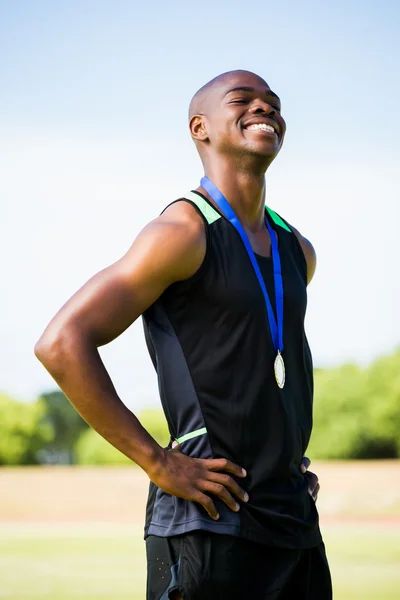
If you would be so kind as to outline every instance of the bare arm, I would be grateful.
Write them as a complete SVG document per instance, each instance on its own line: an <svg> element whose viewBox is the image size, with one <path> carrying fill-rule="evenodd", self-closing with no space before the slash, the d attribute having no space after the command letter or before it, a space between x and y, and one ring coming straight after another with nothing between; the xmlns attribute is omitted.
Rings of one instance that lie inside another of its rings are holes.
<svg viewBox="0 0 400 600"><path fill-rule="evenodd" d="M307 266L307 285L311 282L316 270L317 259L315 250L313 246L310 241L303 236L296 228L291 225L290 226L298 239L306 260Z"/></svg>
<svg viewBox="0 0 400 600"><path fill-rule="evenodd" d="M201 491L193 489L193 470L198 479L207 479L209 469L218 470L215 461L197 461L199 473L194 468L195 461L175 451L166 453L153 439L119 398L98 352L98 347L111 342L132 324L173 282L186 279L196 272L204 258L206 245L204 227L201 219L189 204L179 203L173 205L162 215L149 224L139 235L125 256L93 277L63 306L50 323L34 348L36 355L84 419L109 442L143 468L155 482L168 492L202 502L215 519L216 511L211 500ZM235 506L235 502L225 488L221 493L228 505ZM229 464L223 469L241 473L239 467ZM235 494L239 488L233 480L227 484ZM215 472L216 477L229 477Z"/></svg>

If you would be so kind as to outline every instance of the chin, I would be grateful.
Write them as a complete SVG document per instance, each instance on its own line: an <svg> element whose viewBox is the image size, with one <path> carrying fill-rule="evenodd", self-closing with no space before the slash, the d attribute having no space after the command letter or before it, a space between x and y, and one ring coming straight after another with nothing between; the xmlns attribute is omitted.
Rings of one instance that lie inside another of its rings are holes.
<svg viewBox="0 0 400 600"><path fill-rule="evenodd" d="M251 163L257 162L262 166L266 165L267 168L278 154L281 148L281 145L277 146L276 144L263 142L265 143L246 143L236 144L223 145L218 148L218 153L223 154L232 158L239 158L241 163L246 163L251 169Z"/></svg>
<svg viewBox="0 0 400 600"><path fill-rule="evenodd" d="M247 151L254 156L259 156L257 157L268 159L271 161L277 156L280 150L280 147L273 146L269 146L265 145L256 145L251 148L247 148Z"/></svg>

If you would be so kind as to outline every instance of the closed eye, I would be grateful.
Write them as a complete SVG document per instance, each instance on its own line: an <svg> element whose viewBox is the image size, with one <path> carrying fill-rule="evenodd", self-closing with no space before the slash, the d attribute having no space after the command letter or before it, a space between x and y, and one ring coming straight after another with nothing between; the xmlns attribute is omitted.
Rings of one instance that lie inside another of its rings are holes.
<svg viewBox="0 0 400 600"><path fill-rule="evenodd" d="M275 104L270 104L271 107L275 109L279 112L281 112L281 107L279 105Z"/></svg>
<svg viewBox="0 0 400 600"><path fill-rule="evenodd" d="M251 101L250 100L249 98L236 98L234 99L229 101L229 104L247 104ZM279 113L281 112L281 106L276 103L268 102L268 100L267 99L268 104Z"/></svg>
<svg viewBox="0 0 400 600"><path fill-rule="evenodd" d="M233 103L236 104L245 104L249 102L249 100L245 98L237 98L230 101L229 100L229 104Z"/></svg>

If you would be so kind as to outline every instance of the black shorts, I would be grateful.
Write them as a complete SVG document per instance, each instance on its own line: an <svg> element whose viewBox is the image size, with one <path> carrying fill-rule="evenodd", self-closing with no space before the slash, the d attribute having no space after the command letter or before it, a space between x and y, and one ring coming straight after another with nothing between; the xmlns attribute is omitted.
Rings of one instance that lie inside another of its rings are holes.
<svg viewBox="0 0 400 600"><path fill-rule="evenodd" d="M262 545L236 537L200 531L196 531L184 535L165 538L150 535L146 541L148 570L147 589L147 600L168 600L173 592L179 590L184 600L247 600L251 598L255 600L332 600L332 588L329 568L323 544L311 549L301 550L282 549Z"/></svg>

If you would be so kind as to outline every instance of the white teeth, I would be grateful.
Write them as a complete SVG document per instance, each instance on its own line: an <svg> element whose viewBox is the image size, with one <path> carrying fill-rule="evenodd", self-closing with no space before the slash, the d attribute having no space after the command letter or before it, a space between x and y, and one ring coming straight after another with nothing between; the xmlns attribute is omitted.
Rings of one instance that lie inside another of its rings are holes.
<svg viewBox="0 0 400 600"><path fill-rule="evenodd" d="M273 127L267 124L263 123L256 123L258 124L253 124L248 127L247 128L247 129L252 130L257 130L259 129L272 132L273 133L275 133L275 131Z"/></svg>

